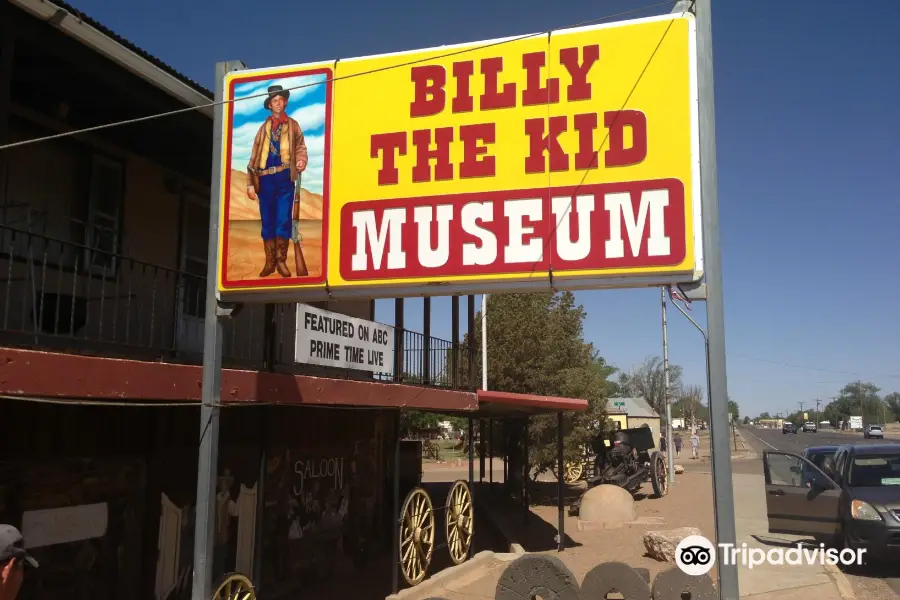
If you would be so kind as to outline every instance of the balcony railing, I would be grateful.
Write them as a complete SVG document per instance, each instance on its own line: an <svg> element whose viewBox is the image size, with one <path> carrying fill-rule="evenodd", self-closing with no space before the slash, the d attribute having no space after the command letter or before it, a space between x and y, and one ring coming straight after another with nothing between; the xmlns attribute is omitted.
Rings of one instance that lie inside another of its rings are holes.
<svg viewBox="0 0 900 600"><path fill-rule="evenodd" d="M206 276L167 267L0 224L0 345L145 360L199 363L202 357L206 286ZM226 365L247 368L264 368L269 349L277 369L303 372L305 366L294 364L296 302L274 305L274 340L266 340L266 305L248 304L235 317L224 322L223 356ZM433 337L426 341L421 333L399 330L396 334L402 338L400 377L395 378L392 371L375 375L375 379L399 381L410 384L459 388L467 386L459 375L465 358L451 342ZM356 372L354 378L370 376Z"/></svg>

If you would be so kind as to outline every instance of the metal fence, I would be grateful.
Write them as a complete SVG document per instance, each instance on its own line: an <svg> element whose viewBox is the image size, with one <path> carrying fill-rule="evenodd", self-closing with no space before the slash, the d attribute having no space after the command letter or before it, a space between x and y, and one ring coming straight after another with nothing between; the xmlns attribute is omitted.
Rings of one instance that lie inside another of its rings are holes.
<svg viewBox="0 0 900 600"><path fill-rule="evenodd" d="M18 229L0 224L0 344L11 346L141 359L199 363L202 356L206 290L206 274L170 268L74 242ZM247 304L235 317L224 322L223 357L227 364L262 368L267 352L266 329L275 334L272 346L274 363L297 370L294 358L297 303L276 304L268 315L265 304ZM375 379L444 387L464 387L464 381L453 368L453 342L399 329L396 334L402 338L400 378L394 378L393 370L375 375ZM457 368L464 361L457 348Z"/></svg>

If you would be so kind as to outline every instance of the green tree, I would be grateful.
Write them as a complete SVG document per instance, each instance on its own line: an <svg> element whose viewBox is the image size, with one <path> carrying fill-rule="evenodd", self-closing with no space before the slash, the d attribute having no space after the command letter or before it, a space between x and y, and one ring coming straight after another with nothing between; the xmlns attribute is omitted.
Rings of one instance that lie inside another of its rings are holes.
<svg viewBox="0 0 900 600"><path fill-rule="evenodd" d="M743 425L749 425L751 422L751 420L749 416L745 416L743 420Z"/></svg>
<svg viewBox="0 0 900 600"><path fill-rule="evenodd" d="M882 421L885 415L884 405L878 394L880 389L872 383L857 381L849 383L842 388L840 395L827 405L822 416L834 425L841 420L847 421L850 416L863 416L863 423L878 423Z"/></svg>
<svg viewBox="0 0 900 600"><path fill-rule="evenodd" d="M488 388L492 390L585 399L589 402L586 413L564 414L565 460L581 460L583 445L589 443L606 425L606 400L615 387L608 379L617 371L602 358L592 344L586 343L583 336L584 308L576 303L572 292L492 295L488 299ZM556 463L557 416L553 414L531 417L529 429L529 462L542 472ZM466 357L470 342L475 344L475 366L477 381L481 382L481 317L478 313L473 339L466 336L462 343L462 356ZM460 376L466 381L469 375L467 358L460 361Z"/></svg>
<svg viewBox="0 0 900 600"><path fill-rule="evenodd" d="M767 419L772 419L772 416L767 412L763 412L758 416L758 420Z"/></svg>
<svg viewBox="0 0 900 600"><path fill-rule="evenodd" d="M728 409L729 413L731 413L734 420L736 423L738 420L740 415L740 411L738 403L734 401L729 398L728 401Z"/></svg>
<svg viewBox="0 0 900 600"><path fill-rule="evenodd" d="M885 396L884 401L891 414L893 421L900 421L900 393L894 392Z"/></svg>
<svg viewBox="0 0 900 600"><path fill-rule="evenodd" d="M688 385L680 389L673 407L673 417L677 416L685 419L685 423L686 427L691 428L695 427L700 417L700 411L703 406L703 390L700 386L692 385Z"/></svg>
<svg viewBox="0 0 900 600"><path fill-rule="evenodd" d="M621 373L618 384L619 390L622 395L629 397L643 397L655 411L663 417L665 413L665 372L663 359L656 356L648 357L640 366L635 368L629 373ZM669 386L668 393L669 397L673 402L678 396L678 391L681 387L682 367L669 363Z"/></svg>
<svg viewBox="0 0 900 600"><path fill-rule="evenodd" d="M401 412L400 423L401 429L433 429L439 426L440 417L436 414L420 411L411 410Z"/></svg>

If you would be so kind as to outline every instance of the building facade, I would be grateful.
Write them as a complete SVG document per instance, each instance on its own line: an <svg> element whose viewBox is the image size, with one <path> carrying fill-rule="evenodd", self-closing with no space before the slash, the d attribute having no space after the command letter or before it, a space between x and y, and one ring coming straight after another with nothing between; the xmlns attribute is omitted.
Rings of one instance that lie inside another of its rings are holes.
<svg viewBox="0 0 900 600"><path fill-rule="evenodd" d="M163 118L15 146L0 152L0 418L7 426L0 441L0 521L19 525L42 568L27 580L22 599L82 598L174 600L190 596L200 420L199 413L212 153L212 93L68 5L39 0L14 0L0 4L0 146L191 107L195 110ZM464 360L458 343L431 338L427 321L424 333L403 330L403 303L397 302L396 363L390 373L377 374L312 367L293 360L296 304L248 305L225 324L219 469L217 477L214 576L234 570L253 574L270 597L368 567L379 549L390 548L391 481L400 407L458 413L478 409L474 388L456 374ZM374 301L318 303L319 307L372 321Z"/></svg>

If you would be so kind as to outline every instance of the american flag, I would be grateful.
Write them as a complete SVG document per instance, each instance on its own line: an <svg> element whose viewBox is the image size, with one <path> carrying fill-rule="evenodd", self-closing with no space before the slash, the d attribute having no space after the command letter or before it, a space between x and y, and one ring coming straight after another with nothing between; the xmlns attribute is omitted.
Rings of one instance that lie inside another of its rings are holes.
<svg viewBox="0 0 900 600"><path fill-rule="evenodd" d="M673 302L677 300L683 302L687 310L691 310L691 301L683 294L681 292L677 286L669 286L668 288L670 297L673 301Z"/></svg>

